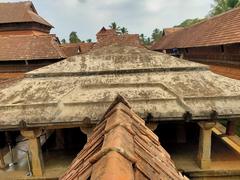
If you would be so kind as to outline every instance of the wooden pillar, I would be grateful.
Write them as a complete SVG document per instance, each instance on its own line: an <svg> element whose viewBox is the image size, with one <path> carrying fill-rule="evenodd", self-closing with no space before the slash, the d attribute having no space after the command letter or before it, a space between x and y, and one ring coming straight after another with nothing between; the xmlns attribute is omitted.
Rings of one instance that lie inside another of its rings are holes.
<svg viewBox="0 0 240 180"><path fill-rule="evenodd" d="M6 167L6 165L4 159L2 150L0 148L0 169L2 169Z"/></svg>
<svg viewBox="0 0 240 180"><path fill-rule="evenodd" d="M28 139L29 150L31 157L31 164L33 175L34 176L39 177L43 176L44 172L44 167L42 153L40 141L40 136L42 132L41 129L35 129L33 130L22 130L21 133L24 137Z"/></svg>
<svg viewBox="0 0 240 180"><path fill-rule="evenodd" d="M177 130L176 131L177 139L177 143L186 143L187 139L186 141L186 133L185 124L178 124L176 128Z"/></svg>
<svg viewBox="0 0 240 180"><path fill-rule="evenodd" d="M233 136L231 135L235 135L236 131L235 133L236 129L236 124L237 126L236 120L231 120L227 122L226 133L226 135Z"/></svg>
<svg viewBox="0 0 240 180"><path fill-rule="evenodd" d="M200 129L199 142L198 154L197 158L199 167L202 169L206 169L210 168L211 162L211 149L212 129L215 125L217 123L211 122L199 122Z"/></svg>

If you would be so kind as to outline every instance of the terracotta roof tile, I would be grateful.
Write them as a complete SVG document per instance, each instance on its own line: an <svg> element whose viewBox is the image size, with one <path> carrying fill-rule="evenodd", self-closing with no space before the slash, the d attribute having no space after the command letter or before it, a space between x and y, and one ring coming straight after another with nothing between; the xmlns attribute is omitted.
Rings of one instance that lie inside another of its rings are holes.
<svg viewBox="0 0 240 180"><path fill-rule="evenodd" d="M68 57L80 54L85 53L91 50L93 47L95 43L68 43L66 44L61 44L61 46L60 46L64 54Z"/></svg>
<svg viewBox="0 0 240 180"><path fill-rule="evenodd" d="M163 33L165 37L166 36L170 34L178 31L184 29L183 27L175 27L171 28L167 28L163 29Z"/></svg>
<svg viewBox="0 0 240 180"><path fill-rule="evenodd" d="M36 22L44 25L49 27L53 27L52 25L45 20L40 16L38 14L36 10L31 1L26 1L22 2L6 3L0 3L0 24L11 23L33 22Z"/></svg>
<svg viewBox="0 0 240 180"><path fill-rule="evenodd" d="M151 179L174 179L178 180L187 178L181 175L177 170L168 153L161 147L157 136L146 127L143 120L134 113L123 98L117 98L104 116L102 121L95 129L92 135L83 149L77 156L65 174L60 179L64 180L79 179L86 179L91 178L91 180L112 179L116 180ZM95 141L98 137L102 141Z"/></svg>
<svg viewBox="0 0 240 180"><path fill-rule="evenodd" d="M240 35L239 31L240 27L240 8L236 8L225 13L206 20L190 27L179 31L175 32L163 37L159 42L155 43L152 47L153 50L169 49L176 48L199 47L202 46L210 46L227 44L238 43L240 42Z"/></svg>
<svg viewBox="0 0 240 180"><path fill-rule="evenodd" d="M108 29L104 27L102 27L100 31L95 35L97 35L102 34L100 35L105 34L107 35L108 34L117 34L116 31L117 30L112 29Z"/></svg>
<svg viewBox="0 0 240 180"><path fill-rule="evenodd" d="M57 41L56 37L52 35L37 35L39 36L33 35L13 35L9 36L0 36L0 61L23 60L27 60L56 59L61 59L65 58L65 56L62 52Z"/></svg>

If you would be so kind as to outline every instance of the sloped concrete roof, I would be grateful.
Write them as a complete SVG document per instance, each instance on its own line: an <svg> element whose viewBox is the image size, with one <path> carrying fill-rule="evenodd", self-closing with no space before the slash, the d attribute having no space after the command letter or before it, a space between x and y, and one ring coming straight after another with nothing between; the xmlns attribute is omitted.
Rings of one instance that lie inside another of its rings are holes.
<svg viewBox="0 0 240 180"><path fill-rule="evenodd" d="M6 89L0 90L0 124L1 128L8 127L16 127L23 123L28 126L41 126L59 123L84 123L86 118L90 119L90 123L97 123L109 105L118 94L125 97L131 104L134 111L143 118L147 118L151 112L152 120L156 121L167 120L196 120L214 118L218 114L219 118L231 118L240 116L240 81L217 75L209 71L207 66L183 60L166 55L141 48L113 45L90 51L86 54L72 57L57 63L51 65L28 73L25 79Z"/></svg>

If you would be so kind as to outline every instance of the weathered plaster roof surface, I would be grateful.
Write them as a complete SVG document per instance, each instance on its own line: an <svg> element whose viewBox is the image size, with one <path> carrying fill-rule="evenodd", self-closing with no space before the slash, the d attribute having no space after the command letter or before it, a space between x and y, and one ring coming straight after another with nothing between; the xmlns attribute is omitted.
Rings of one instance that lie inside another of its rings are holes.
<svg viewBox="0 0 240 180"><path fill-rule="evenodd" d="M124 102L114 102L115 105L109 108L103 119L94 130L83 149L74 160L65 174L59 179L64 180L86 179L97 180L105 180L109 179L116 180L136 180L159 179L184 180L188 179L179 173L169 155L160 144L157 136L149 129L145 125L145 121L132 111L128 104L124 104Z"/></svg>
<svg viewBox="0 0 240 180"><path fill-rule="evenodd" d="M150 112L155 121L168 120L188 120L192 118L194 120L213 118L218 112L219 118L230 117L239 117L240 113L240 81L217 75L209 71L207 66L175 58L168 55L139 48L133 47L113 45L93 50L83 55L75 56L43 68L28 73L26 78L12 86L6 89L0 90L0 124L1 128L9 126L18 126L21 121L25 121L28 126L41 126L45 124L68 123L82 123L87 116L95 124L103 114L116 95L120 94L130 101L135 112L143 118L148 117Z"/></svg>

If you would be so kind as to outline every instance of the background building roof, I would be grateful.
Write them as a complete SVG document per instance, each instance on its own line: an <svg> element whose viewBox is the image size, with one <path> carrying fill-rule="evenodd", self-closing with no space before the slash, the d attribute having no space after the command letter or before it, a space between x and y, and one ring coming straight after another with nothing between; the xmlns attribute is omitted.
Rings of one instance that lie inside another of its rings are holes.
<svg viewBox="0 0 240 180"><path fill-rule="evenodd" d="M45 35L16 35L4 36L0 36L0 61L6 61L27 60L35 60L50 59L48 60L55 59L63 59L65 56L62 52L59 46L59 44L56 37L52 35Z"/></svg>
<svg viewBox="0 0 240 180"><path fill-rule="evenodd" d="M157 136L149 129L145 126L145 122L132 111L129 106L120 101L121 102L114 102L113 106L109 108L102 121L96 128L81 152L77 156L74 160L65 174L59 179L66 180L80 179L103 180L107 179L120 180L133 180L162 179L183 180L189 179L182 176L177 170L169 155L160 144Z"/></svg>
<svg viewBox="0 0 240 180"><path fill-rule="evenodd" d="M208 120L213 117L215 110L218 114L218 118L235 118L240 116L240 81L235 80L215 74L209 71L207 66L172 57L168 55L140 48L128 46L113 45L93 50L85 54L72 57L54 64L39 69L28 73L26 78L12 86L6 89L0 90L0 128L15 127L19 127L19 123L24 120L27 126L42 126L51 124L72 123L84 123L84 119L89 118L91 123L95 123L99 121L108 106L114 99L116 95L120 94L128 99L132 105L133 109L140 117L145 118L151 113L153 121L170 120L188 120L186 115L191 114L190 120Z"/></svg>
<svg viewBox="0 0 240 180"><path fill-rule="evenodd" d="M64 54L68 57L80 54L85 53L89 51L94 47L95 43L67 43L65 44L61 44L61 46L60 46Z"/></svg>
<svg viewBox="0 0 240 180"><path fill-rule="evenodd" d="M227 44L240 43L240 8L236 8L234 9L222 14L206 20L190 27L179 31L175 32L163 37L160 41L154 44L152 48L153 50L157 50L177 48L183 48L194 47L207 46L222 45Z"/></svg>
<svg viewBox="0 0 240 180"><path fill-rule="evenodd" d="M172 33L176 32L180 30L183 30L185 28L181 27L174 27L172 28L164 28L163 31L163 36L166 36Z"/></svg>
<svg viewBox="0 0 240 180"><path fill-rule="evenodd" d="M53 27L52 25L45 20L40 16L38 14L34 6L31 1L23 1L25 2L6 3L0 3L0 24L13 23L33 22L39 23L49 27Z"/></svg>

